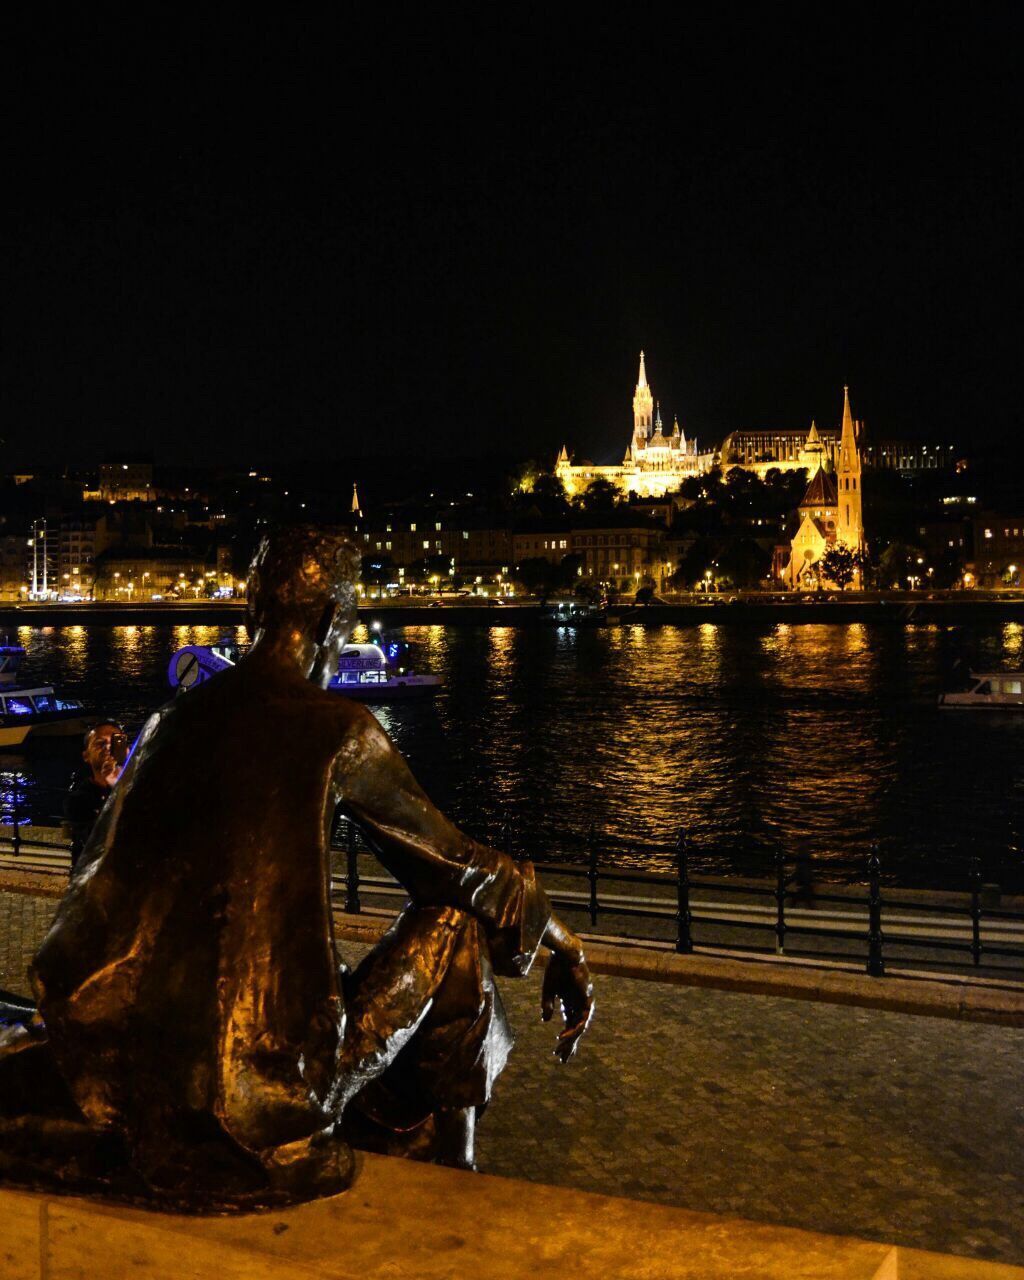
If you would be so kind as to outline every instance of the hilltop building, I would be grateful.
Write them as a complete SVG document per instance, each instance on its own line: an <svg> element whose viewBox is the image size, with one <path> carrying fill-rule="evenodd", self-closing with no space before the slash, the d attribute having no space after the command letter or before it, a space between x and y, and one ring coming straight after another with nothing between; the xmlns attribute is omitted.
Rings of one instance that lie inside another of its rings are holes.
<svg viewBox="0 0 1024 1280"><path fill-rule="evenodd" d="M804 469L812 476L819 466L834 466L839 443L839 431L819 431L813 420L806 436L802 429L789 429L734 431L724 438L720 452L720 464L724 474L736 466L753 472L763 478L769 470L790 471Z"/></svg>
<svg viewBox="0 0 1024 1280"><path fill-rule="evenodd" d="M813 588L827 584L819 569L819 562L829 548L841 544L853 551L862 551L864 547L862 503L862 467L859 443L859 425L853 420L847 386L844 390L844 404L836 471L832 473L822 452L798 510L799 527L791 543L789 561L784 573L785 580L792 589ZM814 443L809 435L804 449L809 451ZM816 434L813 422L811 434Z"/></svg>
<svg viewBox="0 0 1024 1280"><path fill-rule="evenodd" d="M596 479L604 479L616 486L625 495L633 493L646 498L656 498L677 490L684 480L711 470L717 457L713 451L700 453L695 437L688 441L676 417L670 432L665 433L660 413L647 380L644 352L641 351L638 380L633 397L633 430L622 464L603 466L588 464L574 465L564 444L557 460L555 471L570 496L582 492Z"/></svg>

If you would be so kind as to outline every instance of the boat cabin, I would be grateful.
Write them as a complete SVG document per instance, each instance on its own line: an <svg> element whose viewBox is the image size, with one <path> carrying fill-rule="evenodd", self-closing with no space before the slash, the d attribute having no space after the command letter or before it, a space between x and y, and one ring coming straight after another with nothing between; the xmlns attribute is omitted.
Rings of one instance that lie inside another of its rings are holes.
<svg viewBox="0 0 1024 1280"><path fill-rule="evenodd" d="M940 694L939 707L975 709L1024 710L1024 672L971 673L971 684L967 691Z"/></svg>
<svg viewBox="0 0 1024 1280"><path fill-rule="evenodd" d="M386 656L380 647L373 644L352 644L345 647L338 661L337 684L344 686L353 686L373 684L386 684L389 678Z"/></svg>

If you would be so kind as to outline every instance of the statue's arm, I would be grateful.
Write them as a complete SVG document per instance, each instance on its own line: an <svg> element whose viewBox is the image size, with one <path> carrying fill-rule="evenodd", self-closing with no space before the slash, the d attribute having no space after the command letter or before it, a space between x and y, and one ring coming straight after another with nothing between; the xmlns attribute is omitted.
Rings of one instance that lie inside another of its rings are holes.
<svg viewBox="0 0 1024 1280"><path fill-rule="evenodd" d="M567 931L555 922L546 896L537 880L531 863L514 861L505 854L475 841L459 830L430 802L394 745L369 713L362 713L336 764L336 786L339 803L371 840L385 866L402 883L417 904L455 906L474 913L486 927L492 946L492 957L499 972L526 973L541 943L560 945Z"/></svg>
<svg viewBox="0 0 1024 1280"><path fill-rule="evenodd" d="M529 862L517 863L500 852L471 840L440 813L421 789L398 751L371 715L360 707L354 731L350 731L336 764L335 789L340 804L372 840L384 864L419 903L460 907L478 916L488 932L492 961L497 972L516 976L527 972L540 945L551 950L542 989L542 1015L545 1021L560 1011L564 1025L553 1052L564 1062L572 1057L593 1016L593 987L580 940L553 912Z"/></svg>

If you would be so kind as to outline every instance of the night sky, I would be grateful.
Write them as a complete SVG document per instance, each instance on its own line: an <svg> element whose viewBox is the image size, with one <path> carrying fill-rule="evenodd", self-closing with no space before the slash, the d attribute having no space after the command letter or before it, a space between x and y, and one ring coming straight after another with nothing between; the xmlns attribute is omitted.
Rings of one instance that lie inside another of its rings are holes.
<svg viewBox="0 0 1024 1280"><path fill-rule="evenodd" d="M628 439L639 348L664 414L710 445L731 429L837 422L844 381L870 432L959 444L967 452L1017 444L1022 433L1019 82L1020 21L1011 7L961 8L955 20L923 5L881 22L787 19L777 6L760 28L735 13L715 24L629 5L604 22L582 9L567 19L544 9L490 10L458 23L432 10L381 10L377 26L354 17L257 27L249 17L215 30L167 8L164 22L30 26L8 33L0 425L7 460L86 459L132 448L167 462L271 462L410 454L506 457L553 455L564 439L595 461L618 461Z"/></svg>

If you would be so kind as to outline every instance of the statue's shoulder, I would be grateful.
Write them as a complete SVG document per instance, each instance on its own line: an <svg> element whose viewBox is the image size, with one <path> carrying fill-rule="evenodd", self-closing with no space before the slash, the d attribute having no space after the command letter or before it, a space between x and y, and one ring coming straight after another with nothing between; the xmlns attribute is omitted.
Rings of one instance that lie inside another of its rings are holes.
<svg viewBox="0 0 1024 1280"><path fill-rule="evenodd" d="M382 741L388 742L387 736L377 720L367 707L342 695L323 692L321 703L325 711L338 754L348 756L354 761L362 758L380 747Z"/></svg>

